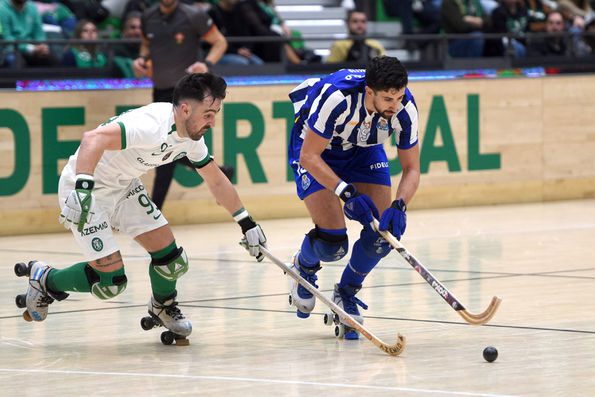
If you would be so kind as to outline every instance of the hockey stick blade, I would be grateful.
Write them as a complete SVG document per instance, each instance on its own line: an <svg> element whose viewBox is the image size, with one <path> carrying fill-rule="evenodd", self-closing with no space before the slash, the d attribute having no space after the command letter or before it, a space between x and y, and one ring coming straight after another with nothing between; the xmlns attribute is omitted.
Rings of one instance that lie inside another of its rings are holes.
<svg viewBox="0 0 595 397"><path fill-rule="evenodd" d="M482 313L476 314L468 312L466 309L450 291L422 264L390 233L386 231L380 231L378 222L375 218L370 225L381 235L424 279L466 322L472 325L480 325L485 324L493 318L501 302L501 298L494 296L486 309Z"/></svg>
<svg viewBox="0 0 595 397"><path fill-rule="evenodd" d="M362 324L358 322L335 303L314 287L306 280L297 273L292 270L287 264L277 258L266 248L261 245L261 252L276 265L283 270L286 275L290 276L337 314L343 323L358 331L379 348L386 353L392 356L398 356L404 351L406 344L406 338L397 332L397 341L394 345L390 345L384 342L377 337Z"/></svg>

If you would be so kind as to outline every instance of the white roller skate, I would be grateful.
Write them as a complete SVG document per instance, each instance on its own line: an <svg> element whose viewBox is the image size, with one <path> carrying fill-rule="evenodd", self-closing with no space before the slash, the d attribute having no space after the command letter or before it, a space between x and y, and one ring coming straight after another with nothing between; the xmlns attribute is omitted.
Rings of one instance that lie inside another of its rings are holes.
<svg viewBox="0 0 595 397"><path fill-rule="evenodd" d="M192 325L190 321L184 317L177 305L175 298L177 294L173 294L169 299L162 303L157 301L152 295L148 305L148 312L150 316L143 317L141 320L141 327L145 330L149 330L156 327L162 326L170 330L162 332L161 337L162 344L170 345L175 341L176 345L189 345L188 337L192 331Z"/></svg>
<svg viewBox="0 0 595 397"><path fill-rule="evenodd" d="M359 311L358 306L365 310L369 309L367 305L355 296L362 286L354 286L348 285L341 287L337 284L335 284L333 295L333 301L354 319L361 324L363 324L364 320ZM335 313L331 314L326 314L324 317L325 324L330 325L335 324L335 336L339 338L342 337L349 340L355 340L359 339L359 332L347 325L340 322L339 317Z"/></svg>
<svg viewBox="0 0 595 397"><path fill-rule="evenodd" d="M69 293L49 291L46 286L47 277L52 267L45 263L40 261L30 261L28 264L22 263L15 264L14 269L15 274L20 277L29 276L29 283L26 294L21 294L17 295L15 300L17 307L27 309L23 314L23 318L27 321L42 321L46 319L48 312L48 305L54 302L54 300L62 300L69 296Z"/></svg>
<svg viewBox="0 0 595 397"><path fill-rule="evenodd" d="M308 318L314 308L316 300L315 296L298 283L297 281L290 277L289 280L289 304L296 307L297 309L296 313L299 318ZM317 280L316 272L322 269L320 265L310 268L300 266L298 259L299 251L293 255L291 269L297 272L305 279L316 288L319 288L315 283Z"/></svg>

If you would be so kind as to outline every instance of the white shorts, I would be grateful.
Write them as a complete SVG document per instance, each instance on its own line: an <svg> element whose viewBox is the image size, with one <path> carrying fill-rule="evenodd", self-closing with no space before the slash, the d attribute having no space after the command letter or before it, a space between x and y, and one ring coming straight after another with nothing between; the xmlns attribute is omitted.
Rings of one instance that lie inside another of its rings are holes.
<svg viewBox="0 0 595 397"><path fill-rule="evenodd" d="M98 260L119 250L113 234L112 228L132 237L151 231L169 223L149 197L143 184L139 179L134 179L127 188L123 189L104 188L100 187L93 190L95 201L93 222L85 225L83 231L79 232L76 225L71 226L71 230L87 261ZM65 201L74 187L74 178L61 177L59 187L60 208L64 206Z"/></svg>

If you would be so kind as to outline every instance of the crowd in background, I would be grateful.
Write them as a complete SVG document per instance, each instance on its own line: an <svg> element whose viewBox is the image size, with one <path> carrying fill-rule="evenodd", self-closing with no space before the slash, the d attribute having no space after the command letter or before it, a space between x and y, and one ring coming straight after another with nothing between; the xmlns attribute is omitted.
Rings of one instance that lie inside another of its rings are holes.
<svg viewBox="0 0 595 397"><path fill-rule="evenodd" d="M519 57L568 55L579 56L595 54L595 36L584 32L595 34L595 0L382 0L383 14L400 22L400 35L421 34L458 33L467 35L448 42L448 54L452 57L512 56ZM85 68L103 68L109 63L118 77L134 77L132 63L139 54L138 40L142 37L142 14L159 0L0 0L0 40L35 40L35 42L0 46L0 66L8 68L43 66L48 67L55 66ZM215 0L205 1L179 0L205 11L225 37L259 36L282 37L287 41L231 43L218 63L230 65L260 65L274 62L303 63L362 61L386 51L379 41L367 37L367 23L377 18L360 9L347 10L346 26L350 37L343 40L336 40L326 58L303 46L298 32L290 30L275 8L274 0ZM113 46L105 46L89 43L47 44L43 41L59 38L88 40L107 39L132 39ZM419 41L405 41L405 49L413 51L425 44ZM484 38L483 33L508 33L509 37L502 39ZM528 39L526 33L551 33ZM359 2L337 2L353 7Z"/></svg>

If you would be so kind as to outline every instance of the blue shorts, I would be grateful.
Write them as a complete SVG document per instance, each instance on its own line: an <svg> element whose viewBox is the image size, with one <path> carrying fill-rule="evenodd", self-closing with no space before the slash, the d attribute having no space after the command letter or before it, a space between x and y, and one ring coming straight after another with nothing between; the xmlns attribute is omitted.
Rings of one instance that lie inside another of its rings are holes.
<svg viewBox="0 0 595 397"><path fill-rule="evenodd" d="M321 155L326 164L344 181L348 183L368 183L391 186L390 171L387 157L383 145L376 145L368 147L355 147L347 151L339 150L325 150ZM295 137L290 144L288 160L293 171L298 195L301 200L315 192L326 188L314 179L315 178L299 164L299 155L303 140Z"/></svg>

